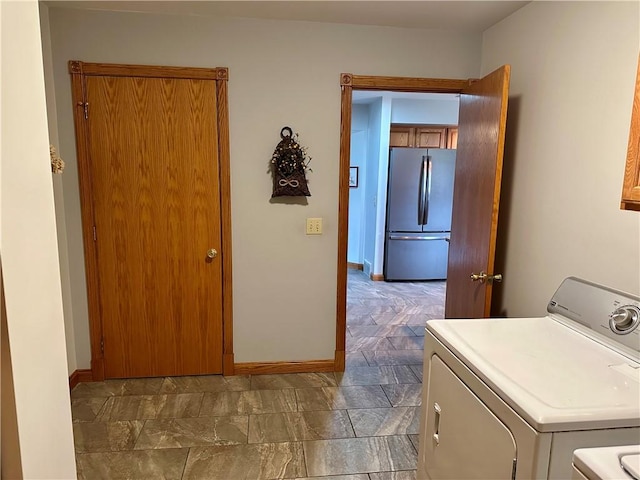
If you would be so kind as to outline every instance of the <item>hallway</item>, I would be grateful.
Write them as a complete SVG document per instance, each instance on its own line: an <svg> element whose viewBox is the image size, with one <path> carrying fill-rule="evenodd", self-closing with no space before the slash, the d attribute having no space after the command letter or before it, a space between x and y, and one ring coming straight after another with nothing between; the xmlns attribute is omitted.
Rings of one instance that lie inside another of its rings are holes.
<svg viewBox="0 0 640 480"><path fill-rule="evenodd" d="M346 372L222 377L218 376L178 377L120 380L80 384L71 392L78 476L85 479L148 478L224 480L329 477L334 480L415 480L422 370L422 351L425 319L443 317L445 282L403 283L371 282L361 271L348 270L347 359Z"/></svg>

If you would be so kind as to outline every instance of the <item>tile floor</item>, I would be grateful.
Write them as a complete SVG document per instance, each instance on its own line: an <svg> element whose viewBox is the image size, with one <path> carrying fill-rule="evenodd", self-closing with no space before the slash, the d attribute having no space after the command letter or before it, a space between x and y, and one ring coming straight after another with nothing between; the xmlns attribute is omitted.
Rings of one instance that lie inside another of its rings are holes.
<svg viewBox="0 0 640 480"><path fill-rule="evenodd" d="M425 319L443 316L445 282L405 283L371 282L361 271L349 270L348 301L347 365L344 373L321 373L224 377L220 376L178 377L120 380L80 384L71 393L78 476L82 479L194 479L247 480L323 478L327 480L414 480L416 469L424 326Z"/></svg>

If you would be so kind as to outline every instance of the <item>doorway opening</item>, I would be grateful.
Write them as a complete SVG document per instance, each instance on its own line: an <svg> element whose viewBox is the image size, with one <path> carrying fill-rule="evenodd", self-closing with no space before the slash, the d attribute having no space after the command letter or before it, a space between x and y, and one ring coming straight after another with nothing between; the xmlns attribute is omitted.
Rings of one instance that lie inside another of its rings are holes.
<svg viewBox="0 0 640 480"><path fill-rule="evenodd" d="M352 366L364 362L405 362L420 364L424 319L444 317L445 292L459 103L459 94L356 90L352 97L347 265L347 322L346 363Z"/></svg>
<svg viewBox="0 0 640 480"><path fill-rule="evenodd" d="M353 91L350 151L350 176L347 262L349 267L362 270L373 280L417 280L442 279L446 277L447 233L450 229L450 214L452 194L452 183L458 120L459 94L401 92L366 90ZM410 234L436 231L444 240L440 242L421 241L434 235L411 236L419 241L411 243L415 248L401 250L427 251L425 257L431 257L438 265L417 265L415 271L405 273L406 259L395 256L386 248L391 243L386 232L393 231ZM446 172L439 169L438 159L434 159L433 170L422 179L421 168L422 159L432 149L447 149L451 152L434 152L446 154ZM390 149L399 157L394 165L389 165ZM395 183L389 190L389 171L395 175ZM420 187L429 185L431 191L420 191ZM386 198L389 191L399 194L391 198ZM429 193L429 201L420 202ZM389 272L386 268L389 262L393 263ZM417 218L421 206L422 219ZM447 177L440 178L439 172ZM447 189L441 184L446 181Z"/></svg>
<svg viewBox="0 0 640 480"><path fill-rule="evenodd" d="M503 66L479 80L469 80L360 76L341 73L341 91L340 182L339 195L336 336L335 371L345 370L345 360L349 208L350 182L351 142L354 91L376 91L461 94L459 113L459 133L456 165L464 164L464 168L455 167L456 189L454 194L451 232L457 232L450 243L448 277L454 288L449 285L446 296L446 316L463 317L477 317L488 316L491 305L492 283L486 278L494 278L493 271L505 130L510 66ZM474 278L483 280L471 284ZM481 274L470 275L477 269ZM385 205L377 205L378 212Z"/></svg>

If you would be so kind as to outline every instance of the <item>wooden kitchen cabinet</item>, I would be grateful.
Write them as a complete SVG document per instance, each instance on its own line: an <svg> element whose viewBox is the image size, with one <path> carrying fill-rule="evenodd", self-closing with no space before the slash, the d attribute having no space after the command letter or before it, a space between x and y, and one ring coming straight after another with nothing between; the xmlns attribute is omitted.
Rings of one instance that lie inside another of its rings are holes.
<svg viewBox="0 0 640 480"><path fill-rule="evenodd" d="M390 147L415 147L415 127L394 125L390 127L390 142L389 140Z"/></svg>
<svg viewBox="0 0 640 480"><path fill-rule="evenodd" d="M430 148L454 148L457 143L457 128L453 127L439 126L409 125L405 125L393 124L390 129L390 147Z"/></svg>
<svg viewBox="0 0 640 480"><path fill-rule="evenodd" d="M446 148L451 149L457 149L458 134L458 130L457 126L452 128L448 128L447 131L447 144Z"/></svg>
<svg viewBox="0 0 640 480"><path fill-rule="evenodd" d="M640 211L640 58L639 58L631 120L629 139L626 163L623 183L621 209Z"/></svg>
<svg viewBox="0 0 640 480"><path fill-rule="evenodd" d="M447 142L447 130L445 127L441 128L427 127L416 128L416 146L419 148L446 148Z"/></svg>

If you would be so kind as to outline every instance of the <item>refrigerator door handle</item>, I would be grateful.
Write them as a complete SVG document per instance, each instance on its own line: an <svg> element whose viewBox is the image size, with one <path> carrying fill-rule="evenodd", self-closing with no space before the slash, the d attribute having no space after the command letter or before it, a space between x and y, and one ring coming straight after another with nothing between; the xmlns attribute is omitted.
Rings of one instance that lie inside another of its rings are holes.
<svg viewBox="0 0 640 480"><path fill-rule="evenodd" d="M432 167L432 160L430 156L428 156L426 164L426 179L424 208L422 223L422 225L426 225L428 223L429 211L430 195L431 191Z"/></svg>
<svg viewBox="0 0 640 480"><path fill-rule="evenodd" d="M430 241L439 240L443 240L449 242L449 237L441 236L424 235L420 236L412 236L397 234L389 234L389 240L407 240L411 241L416 240L426 240Z"/></svg>
<svg viewBox="0 0 640 480"><path fill-rule="evenodd" d="M425 225L425 213L428 208L427 201L427 194L428 172L428 157L423 155L420 173L419 188L418 211L418 225Z"/></svg>

